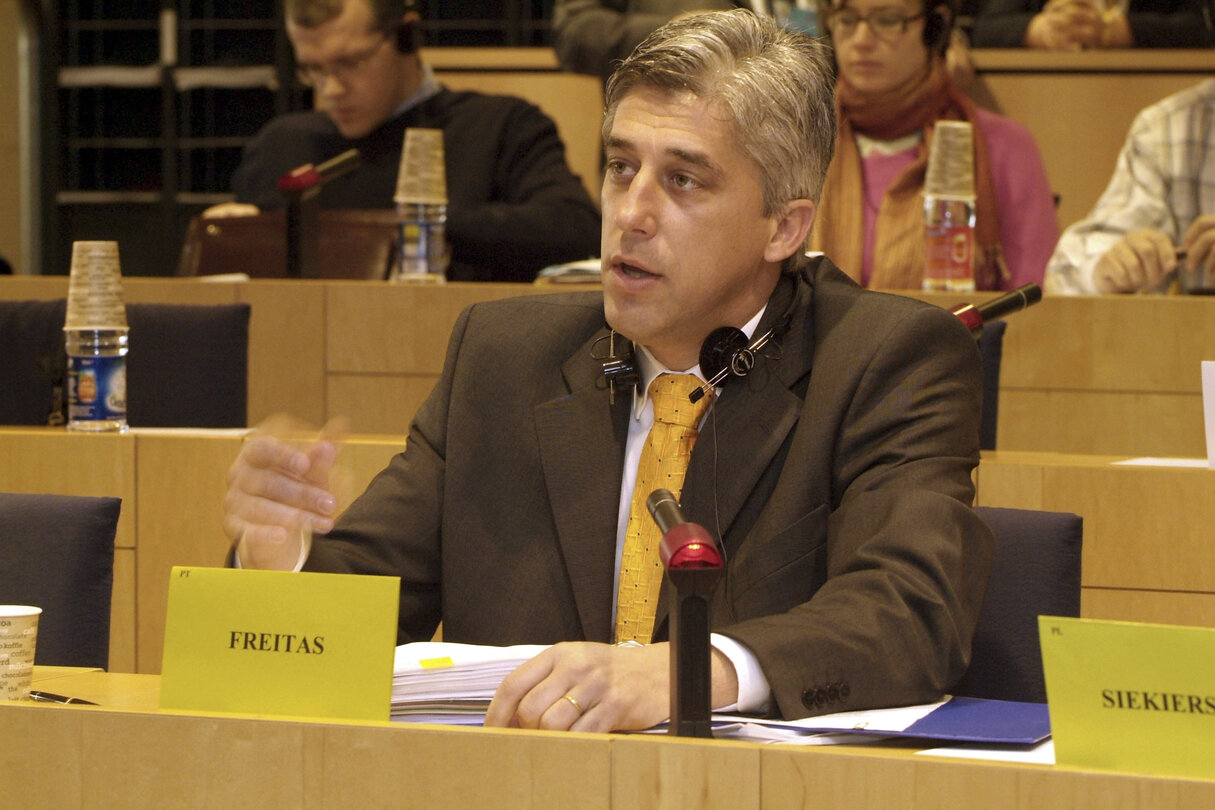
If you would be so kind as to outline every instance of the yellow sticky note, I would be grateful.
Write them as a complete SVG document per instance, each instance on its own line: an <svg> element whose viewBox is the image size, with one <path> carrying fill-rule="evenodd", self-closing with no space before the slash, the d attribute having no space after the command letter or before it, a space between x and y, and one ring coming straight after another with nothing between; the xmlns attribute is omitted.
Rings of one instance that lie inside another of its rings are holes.
<svg viewBox="0 0 1215 810"><path fill-rule="evenodd" d="M417 662L422 669L434 669L449 668L454 666L454 661L449 657L446 656L434 658L422 659Z"/></svg>
<svg viewBox="0 0 1215 810"><path fill-rule="evenodd" d="M1215 778L1215 653L1215 629L1166 625L1039 616L1041 647L1057 764L1174 776Z"/></svg>
<svg viewBox="0 0 1215 810"><path fill-rule="evenodd" d="M162 667L160 708L356 720L389 720L400 579L389 577L183 567L172 568Z"/></svg>

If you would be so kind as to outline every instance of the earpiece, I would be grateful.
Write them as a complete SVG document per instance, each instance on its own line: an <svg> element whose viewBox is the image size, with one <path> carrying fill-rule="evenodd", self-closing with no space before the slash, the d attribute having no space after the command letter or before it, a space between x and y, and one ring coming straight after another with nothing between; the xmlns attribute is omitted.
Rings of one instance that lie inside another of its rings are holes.
<svg viewBox="0 0 1215 810"><path fill-rule="evenodd" d="M391 35L396 49L400 54L412 54L419 48L419 35L417 23L411 20L398 22L396 25L395 36Z"/></svg>
<svg viewBox="0 0 1215 810"><path fill-rule="evenodd" d="M639 376L634 360L631 341L621 339L624 347L619 355L616 346L618 335L611 329L608 335L598 339L592 347L592 356L602 363L602 372L607 381L609 390L609 406L614 405L617 384L627 387L636 386ZM605 339L608 343L607 355L596 354L597 348Z"/></svg>
<svg viewBox="0 0 1215 810"><path fill-rule="evenodd" d="M390 1L384 11L387 12L386 29L388 35L392 40L397 51L402 54L410 54L415 52L421 45L418 21L421 15L418 0L402 0L399 4Z"/></svg>
<svg viewBox="0 0 1215 810"><path fill-rule="evenodd" d="M926 9L924 25L922 30L923 42L928 49L938 54L944 54L950 41L954 19L953 6L941 2L929 9Z"/></svg>

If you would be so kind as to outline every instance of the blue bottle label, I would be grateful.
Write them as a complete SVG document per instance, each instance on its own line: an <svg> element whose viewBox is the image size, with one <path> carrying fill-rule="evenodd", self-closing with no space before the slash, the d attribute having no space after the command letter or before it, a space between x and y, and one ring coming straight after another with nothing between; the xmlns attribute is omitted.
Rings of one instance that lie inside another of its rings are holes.
<svg viewBox="0 0 1215 810"><path fill-rule="evenodd" d="M69 356L67 380L68 386L68 418L74 421L103 421L126 420L126 381L125 356Z"/></svg>

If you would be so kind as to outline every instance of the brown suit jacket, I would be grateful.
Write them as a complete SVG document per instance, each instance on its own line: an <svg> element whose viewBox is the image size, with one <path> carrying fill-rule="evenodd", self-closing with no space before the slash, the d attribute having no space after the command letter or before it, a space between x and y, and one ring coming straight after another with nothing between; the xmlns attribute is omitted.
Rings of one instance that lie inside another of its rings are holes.
<svg viewBox="0 0 1215 810"><path fill-rule="evenodd" d="M970 508L977 455L981 373L975 342L954 315L913 299L862 290L823 258L778 285L760 326L761 332L791 312L789 327L749 377L727 380L695 446L682 497L685 515L721 539L728 568L714 595L712 629L740 640L755 653L772 686L775 711L786 717L934 700L964 673L991 554L991 535ZM631 390L610 402L595 341L606 334L600 293L525 297L472 306L455 325L442 377L411 426L407 447L371 484L327 538L317 538L307 569L400 575L400 641L427 639L442 619L445 641L504 644L611 639L617 513ZM660 605L657 637L666 633L665 607Z"/></svg>

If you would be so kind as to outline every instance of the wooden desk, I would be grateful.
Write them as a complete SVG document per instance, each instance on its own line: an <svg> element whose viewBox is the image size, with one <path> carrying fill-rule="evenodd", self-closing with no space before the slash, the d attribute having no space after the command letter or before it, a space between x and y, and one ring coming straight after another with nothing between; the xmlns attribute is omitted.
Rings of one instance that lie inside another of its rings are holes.
<svg viewBox="0 0 1215 810"><path fill-rule="evenodd" d="M155 712L158 676L85 673L39 684L49 690L106 703L111 707L0 704L0 783L27 807L156 807L179 804L206 807L275 807L534 808L757 810L761 808L907 808L911 810L980 806L994 810L1037 810L1042 807L1189 809L1215 805L1215 782L1027 765L919 756L909 747L855 746L793 747L635 735L580 734L393 724L355 724Z"/></svg>
<svg viewBox="0 0 1215 810"><path fill-rule="evenodd" d="M1215 299L1198 296L1051 296L1029 310L1011 315L1005 340L998 431L999 449L1097 454L1206 456L1201 403L1200 360L1215 359ZM452 325L463 308L473 303L521 295L566 290L559 285L484 284L399 285L377 282L297 281L207 282L191 279L124 279L127 300L173 303L250 302L249 419L254 423L283 410L316 424L341 414L357 434L406 434L409 421L440 373ZM0 297L8 299L63 297L68 287L65 277L0 277ZM908 293L941 306L989 298L993 294Z"/></svg>
<svg viewBox="0 0 1215 810"><path fill-rule="evenodd" d="M977 49L972 52L978 78L968 92L980 105L1014 119L1028 127L1038 143L1053 191L1061 196L1057 213L1062 228L1084 217L1108 184L1117 156L1135 115L1144 107L1211 76L1215 69L1215 50L1158 50L1138 49L1058 53L1021 49Z"/></svg>
<svg viewBox="0 0 1215 810"><path fill-rule="evenodd" d="M0 428L0 490L119 496L124 499L117 536L110 670L159 673L169 572L174 565L220 566L228 548L220 527L226 472L245 437L238 431L136 431L123 435L87 435L46 428ZM1215 545L1209 542L1209 527L1215 524L1215 472L1203 469L1118 466L1111 463L1127 456L1087 456L1008 451L986 452L976 473L978 504L1077 512L1085 518L1082 614L1087 617L1215 626ZM346 501L356 496L405 444L402 435L351 436L339 459L349 478Z"/></svg>
<svg viewBox="0 0 1215 810"><path fill-rule="evenodd" d="M985 453L976 474L977 504L1074 512L1084 517L1084 539L1082 563L1082 615L1086 617L1215 627L1215 545L1211 541L1211 526L1215 524L1215 472L1206 468L1155 466L1116 465L1127 457L998 451Z"/></svg>
<svg viewBox="0 0 1215 810"><path fill-rule="evenodd" d="M203 430L134 430L126 434L79 434L51 428L0 428L0 491L113 496L123 498L116 539L109 670L124 672L159 672L169 573L174 565L222 566L228 546L221 530L222 502L226 487L226 471L238 453L245 431ZM339 461L349 479L344 501L349 502L404 444L404 437L353 436L344 448Z"/></svg>

